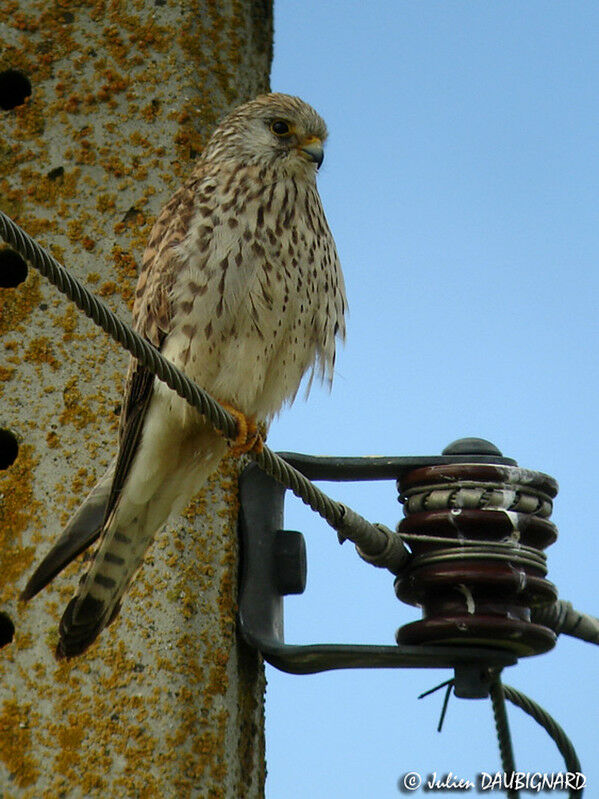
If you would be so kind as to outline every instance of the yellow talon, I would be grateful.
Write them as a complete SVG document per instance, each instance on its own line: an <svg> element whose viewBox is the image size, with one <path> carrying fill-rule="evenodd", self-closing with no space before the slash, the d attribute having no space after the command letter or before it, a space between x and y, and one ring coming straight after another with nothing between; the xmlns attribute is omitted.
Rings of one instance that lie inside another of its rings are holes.
<svg viewBox="0 0 599 799"><path fill-rule="evenodd" d="M256 421L255 416L248 417L236 408L225 402L220 402L223 408L229 412L235 419L237 424L237 433L235 439L230 440L231 454L237 457L252 451L259 453L263 450L264 442L262 434Z"/></svg>

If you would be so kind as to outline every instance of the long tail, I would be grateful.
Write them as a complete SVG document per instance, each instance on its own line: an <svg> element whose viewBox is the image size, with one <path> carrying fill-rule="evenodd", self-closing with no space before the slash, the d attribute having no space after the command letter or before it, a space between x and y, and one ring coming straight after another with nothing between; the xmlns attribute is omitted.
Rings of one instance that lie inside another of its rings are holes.
<svg viewBox="0 0 599 799"><path fill-rule="evenodd" d="M181 509L215 469L227 449L225 439L204 424L191 435L185 430L153 428L150 420L148 433L143 440L121 494L102 531L102 538L89 569L82 579L77 593L69 603L62 617L59 628L60 639L55 654L59 658L76 656L85 651L102 631L118 614L121 599L139 566L156 533L174 509Z"/></svg>
<svg viewBox="0 0 599 799"><path fill-rule="evenodd" d="M145 553L153 538L156 526L147 524L146 513L134 519L125 531L119 523L118 514L114 514L103 532L102 544L93 560L91 567L82 579L78 592L70 601L62 617L59 628L60 638L56 653L59 658L79 655L87 649L100 633L118 614L121 599L134 574L141 564Z"/></svg>

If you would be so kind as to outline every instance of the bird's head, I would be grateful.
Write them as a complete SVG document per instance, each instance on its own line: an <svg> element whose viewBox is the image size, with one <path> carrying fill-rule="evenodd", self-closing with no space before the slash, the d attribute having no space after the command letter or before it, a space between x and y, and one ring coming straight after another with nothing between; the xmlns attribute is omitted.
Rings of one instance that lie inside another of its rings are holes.
<svg viewBox="0 0 599 799"><path fill-rule="evenodd" d="M313 176L322 163L327 129L323 120L314 109L299 98L283 94L273 93L260 96L234 110L220 124L210 140L204 152L204 158L214 160L234 160L241 164L278 167L290 174Z"/></svg>

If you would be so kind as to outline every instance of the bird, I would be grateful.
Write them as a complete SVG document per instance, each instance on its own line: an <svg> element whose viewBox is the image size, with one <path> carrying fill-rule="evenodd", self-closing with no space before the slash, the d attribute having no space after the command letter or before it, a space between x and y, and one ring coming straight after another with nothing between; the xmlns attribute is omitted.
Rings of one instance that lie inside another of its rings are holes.
<svg viewBox="0 0 599 799"><path fill-rule="evenodd" d="M28 601L97 538L100 542L60 621L57 659L82 655L118 613L124 595L154 537L172 513L182 509L232 449L235 455L261 446L260 425L268 425L285 405L292 403L306 374L308 392L314 376L330 385L334 373L336 342L345 338L346 292L338 254L318 193L315 175L322 164L327 128L321 116L299 97L273 92L256 97L231 111L217 126L187 179L161 210L153 226L142 261L133 307L133 327L168 359L233 413L238 422L238 439L229 441L135 358L130 360L120 418L118 454L31 577L21 597Z"/></svg>

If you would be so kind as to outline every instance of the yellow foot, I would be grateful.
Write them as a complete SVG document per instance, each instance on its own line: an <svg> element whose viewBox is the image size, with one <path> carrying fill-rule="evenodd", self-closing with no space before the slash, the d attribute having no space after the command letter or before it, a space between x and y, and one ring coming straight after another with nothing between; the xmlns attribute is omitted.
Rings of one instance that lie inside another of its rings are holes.
<svg viewBox="0 0 599 799"><path fill-rule="evenodd" d="M262 451L264 446L264 440L262 432L256 422L255 416L248 417L236 408L228 403L220 401L220 403L235 419L237 423L237 433L236 438L230 441L231 454L237 457L249 452L253 451L258 453Z"/></svg>

